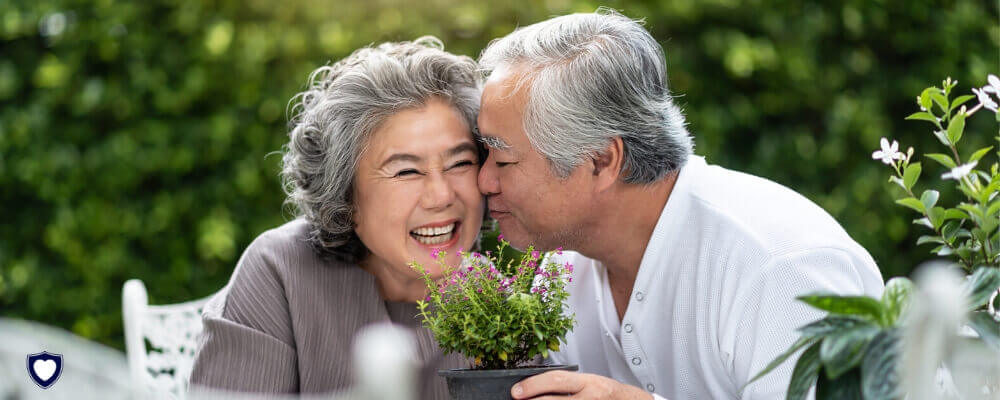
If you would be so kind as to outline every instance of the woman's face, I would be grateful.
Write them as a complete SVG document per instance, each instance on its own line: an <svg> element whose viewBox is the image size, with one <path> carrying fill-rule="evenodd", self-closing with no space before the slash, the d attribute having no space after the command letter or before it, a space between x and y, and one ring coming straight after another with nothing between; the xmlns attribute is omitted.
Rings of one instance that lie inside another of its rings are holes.
<svg viewBox="0 0 1000 400"><path fill-rule="evenodd" d="M469 126L459 112L443 100L434 97L421 107L402 111L390 117L373 133L360 159L354 186L354 196L356 233L372 254L363 262L373 268L390 270L396 278L404 281L419 278L419 274L406 264L415 260L437 277L443 273L430 253L436 250L446 251L449 265L459 265L458 250L471 248L479 233L484 213L484 200L477 188L479 164L477 148Z"/></svg>

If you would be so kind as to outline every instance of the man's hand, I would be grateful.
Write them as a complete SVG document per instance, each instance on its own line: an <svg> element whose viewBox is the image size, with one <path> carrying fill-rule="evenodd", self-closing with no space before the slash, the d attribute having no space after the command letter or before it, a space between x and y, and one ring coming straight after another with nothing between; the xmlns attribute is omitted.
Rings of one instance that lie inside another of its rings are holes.
<svg viewBox="0 0 1000 400"><path fill-rule="evenodd" d="M564 371L552 371L528 378L514 385L511 390L511 396L516 400L526 399L543 400L586 399L639 399L646 400L654 398L650 394L639 388L621 383L612 379L598 375Z"/></svg>

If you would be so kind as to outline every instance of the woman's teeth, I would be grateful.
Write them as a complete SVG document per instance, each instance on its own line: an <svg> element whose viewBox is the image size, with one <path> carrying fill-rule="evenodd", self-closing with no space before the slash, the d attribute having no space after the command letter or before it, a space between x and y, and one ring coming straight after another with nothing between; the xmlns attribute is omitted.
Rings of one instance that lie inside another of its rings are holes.
<svg viewBox="0 0 1000 400"><path fill-rule="evenodd" d="M456 224L454 223L449 225L440 227L432 227L418 228L411 231L411 235L420 243L428 245L440 244L449 241L452 237Z"/></svg>

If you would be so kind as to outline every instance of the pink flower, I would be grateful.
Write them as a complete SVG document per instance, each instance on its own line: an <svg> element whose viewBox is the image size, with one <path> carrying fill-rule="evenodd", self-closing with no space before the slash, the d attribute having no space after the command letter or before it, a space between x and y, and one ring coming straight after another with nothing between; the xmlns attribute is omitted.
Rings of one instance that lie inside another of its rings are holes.
<svg viewBox="0 0 1000 400"><path fill-rule="evenodd" d="M572 273L574 269L572 264L568 262L566 262L565 265L564 264L566 270L570 273Z"/></svg>
<svg viewBox="0 0 1000 400"><path fill-rule="evenodd" d="M562 255L563 248L561 246L556 249L556 254L561 255Z"/></svg>
<svg viewBox="0 0 1000 400"><path fill-rule="evenodd" d="M498 241L500 241L504 240L504 236L503 234L499 234L497 238Z"/></svg>
<svg viewBox="0 0 1000 400"><path fill-rule="evenodd" d="M534 259L538 259L540 256L540 252L536 250L531 252L531 257Z"/></svg>

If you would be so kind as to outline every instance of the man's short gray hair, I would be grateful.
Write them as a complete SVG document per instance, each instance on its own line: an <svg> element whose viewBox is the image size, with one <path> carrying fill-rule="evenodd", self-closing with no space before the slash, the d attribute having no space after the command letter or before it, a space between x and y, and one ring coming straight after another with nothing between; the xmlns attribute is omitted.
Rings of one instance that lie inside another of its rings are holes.
<svg viewBox="0 0 1000 400"><path fill-rule="evenodd" d="M641 24L610 9L600 8L596 13L565 15L518 29L507 36L493 41L481 54L480 65L488 74L501 67L526 66L528 71L518 83L530 84L523 126L531 144L547 159L557 176L566 177L588 157L601 153L615 136L624 141L623 182L641 184L654 182L682 166L692 152L692 141L680 109L674 103L668 90L664 55L661 47Z"/></svg>
<svg viewBox="0 0 1000 400"><path fill-rule="evenodd" d="M287 197L286 203L294 206L297 215L311 224L310 240L321 253L349 263L357 263L369 252L355 233L353 219L353 183L359 160L369 137L388 118L401 111L422 106L432 97L442 98L458 110L477 138L476 119L478 112L483 78L473 58L445 53L441 40L426 35L412 42L386 43L373 47L362 48L334 64L321 67L311 73L307 89L293 97L290 103L290 142L284 147L281 176Z"/></svg>

